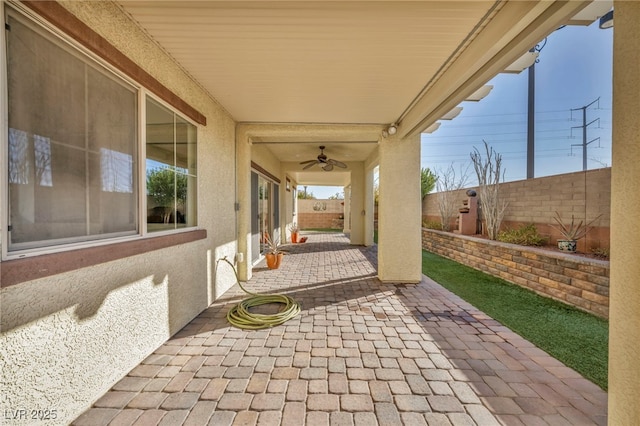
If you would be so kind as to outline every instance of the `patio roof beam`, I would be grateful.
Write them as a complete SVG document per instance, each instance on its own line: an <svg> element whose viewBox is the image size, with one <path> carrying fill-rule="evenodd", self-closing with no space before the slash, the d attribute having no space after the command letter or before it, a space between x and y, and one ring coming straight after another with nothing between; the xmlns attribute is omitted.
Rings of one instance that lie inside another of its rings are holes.
<svg viewBox="0 0 640 426"><path fill-rule="evenodd" d="M418 101L404 115L400 121L399 134L403 137L420 133L461 102L468 96L508 66L526 51L591 2L587 1L566 2L556 1L554 2L509 2L501 8L483 30L437 79L430 83Z"/></svg>

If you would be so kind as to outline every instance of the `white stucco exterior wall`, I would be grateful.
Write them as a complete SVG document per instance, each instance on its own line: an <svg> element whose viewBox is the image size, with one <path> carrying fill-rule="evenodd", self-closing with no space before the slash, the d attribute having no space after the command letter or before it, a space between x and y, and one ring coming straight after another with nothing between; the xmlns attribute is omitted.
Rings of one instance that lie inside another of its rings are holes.
<svg viewBox="0 0 640 426"><path fill-rule="evenodd" d="M87 268L2 288L0 299L2 309L0 343L0 368L2 372L0 411L20 408L57 410L57 419L47 424L67 424L88 407L131 369L208 306L211 301L235 282L231 268L216 269L216 261L223 256L233 259L236 251L235 180L235 123L229 115L191 80L114 4L109 2L65 2L64 6L176 94L207 117L207 126L198 126L198 227L208 230L205 239ZM9 420L3 419L3 424L12 424Z"/></svg>
<svg viewBox="0 0 640 426"><path fill-rule="evenodd" d="M640 371L638 367L640 348L640 262L640 241L637 237L640 233L640 216L634 212L640 211L640 194L637 187L640 180L640 167L637 162L640 157L640 121L636 118L640 107L640 76L637 71L640 61L640 28L638 24L640 17L640 2L616 1L614 5L615 13L613 67L613 103L611 223L610 319L609 352L608 425L640 425Z"/></svg>
<svg viewBox="0 0 640 426"><path fill-rule="evenodd" d="M421 207L420 184L420 134L402 139L395 135L382 139L379 148L380 159L379 176L378 237L378 276L384 282L416 283L421 281Z"/></svg>

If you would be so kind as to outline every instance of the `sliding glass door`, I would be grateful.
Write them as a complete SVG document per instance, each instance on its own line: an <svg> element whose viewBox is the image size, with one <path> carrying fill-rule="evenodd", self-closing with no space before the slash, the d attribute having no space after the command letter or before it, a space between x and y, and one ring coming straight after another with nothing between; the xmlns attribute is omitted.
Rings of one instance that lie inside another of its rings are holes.
<svg viewBox="0 0 640 426"><path fill-rule="evenodd" d="M265 250L266 236L277 237L279 225L279 218L278 193L279 185L272 181L253 171L251 176L252 198L252 218L251 222L252 236L252 263L258 261Z"/></svg>

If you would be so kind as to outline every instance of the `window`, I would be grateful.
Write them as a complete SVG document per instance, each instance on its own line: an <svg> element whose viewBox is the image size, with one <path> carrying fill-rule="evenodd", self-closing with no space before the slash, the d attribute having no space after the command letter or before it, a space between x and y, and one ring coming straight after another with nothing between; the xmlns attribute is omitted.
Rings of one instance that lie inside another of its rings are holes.
<svg viewBox="0 0 640 426"><path fill-rule="evenodd" d="M135 89L87 58L83 58L61 42L39 30L16 14L9 12L7 18L9 29L6 33L7 41L8 145L9 250L46 246L68 242L137 233L137 194L134 170L137 154L137 93Z"/></svg>
<svg viewBox="0 0 640 426"><path fill-rule="evenodd" d="M123 237L134 238L155 230L171 230L196 226L197 184L196 169L197 127L146 95L146 118L141 115L140 101L145 99L146 92L5 4L7 124L3 144L6 175L0 179L8 207L3 217L5 255L40 251L44 248ZM164 187L162 195L153 184L144 190L144 183L154 182L153 174ZM140 136L146 133L146 158L141 158ZM146 161L146 176L140 176L141 165Z"/></svg>
<svg viewBox="0 0 640 426"><path fill-rule="evenodd" d="M167 230L196 225L197 202L197 177L196 173L197 147L197 128L149 97L146 104L146 155L147 209L147 226L149 232Z"/></svg>

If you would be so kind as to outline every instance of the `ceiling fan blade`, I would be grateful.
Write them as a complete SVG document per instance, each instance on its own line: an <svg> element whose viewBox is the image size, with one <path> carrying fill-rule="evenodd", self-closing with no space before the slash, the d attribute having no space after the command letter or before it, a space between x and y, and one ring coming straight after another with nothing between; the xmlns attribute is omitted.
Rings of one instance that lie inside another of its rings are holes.
<svg viewBox="0 0 640 426"><path fill-rule="evenodd" d="M309 160L301 162L299 163L302 164L315 163L318 161L315 159L311 160Z"/></svg>
<svg viewBox="0 0 640 426"><path fill-rule="evenodd" d="M326 164L326 165L321 168L325 171L329 171L333 170L333 165L329 163Z"/></svg>
<svg viewBox="0 0 640 426"><path fill-rule="evenodd" d="M303 167L303 170L305 170L313 166L319 162L315 160L314 161L310 163Z"/></svg>
<svg viewBox="0 0 640 426"><path fill-rule="evenodd" d="M326 162L329 164L340 167L341 168L345 168L347 167L346 164L343 163L339 161L332 159L330 159Z"/></svg>

